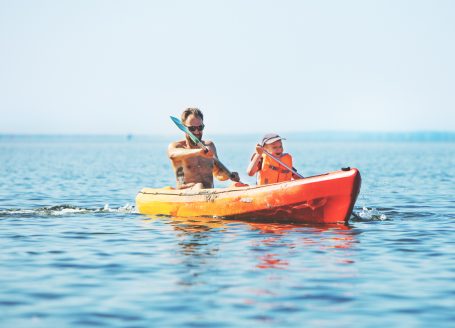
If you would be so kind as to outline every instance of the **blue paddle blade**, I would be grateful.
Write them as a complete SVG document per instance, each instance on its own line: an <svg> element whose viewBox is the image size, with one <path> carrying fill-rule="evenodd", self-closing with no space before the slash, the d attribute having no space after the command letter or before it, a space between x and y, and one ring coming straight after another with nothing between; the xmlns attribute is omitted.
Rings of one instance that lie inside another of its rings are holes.
<svg viewBox="0 0 455 328"><path fill-rule="evenodd" d="M200 142L200 140L190 132L186 126L182 124L180 120L178 118L171 116L170 115L171 120L176 124L178 128L190 136L190 137L194 143L199 144Z"/></svg>

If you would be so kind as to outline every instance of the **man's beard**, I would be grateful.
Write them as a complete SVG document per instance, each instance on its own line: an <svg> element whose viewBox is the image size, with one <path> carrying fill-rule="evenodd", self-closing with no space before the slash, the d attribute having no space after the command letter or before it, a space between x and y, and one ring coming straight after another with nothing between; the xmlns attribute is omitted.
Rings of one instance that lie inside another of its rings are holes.
<svg viewBox="0 0 455 328"><path fill-rule="evenodd" d="M197 143L194 142L191 138L192 137L186 136L186 138L190 146L197 146ZM199 137L198 139L200 140Z"/></svg>

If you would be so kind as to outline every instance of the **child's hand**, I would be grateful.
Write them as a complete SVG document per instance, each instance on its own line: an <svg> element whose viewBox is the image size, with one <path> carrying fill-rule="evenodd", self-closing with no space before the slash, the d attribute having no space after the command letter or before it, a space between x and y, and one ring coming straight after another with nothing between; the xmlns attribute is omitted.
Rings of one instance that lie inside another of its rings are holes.
<svg viewBox="0 0 455 328"><path fill-rule="evenodd" d="M263 152L263 148L258 144L256 146L256 153L261 156L262 156Z"/></svg>

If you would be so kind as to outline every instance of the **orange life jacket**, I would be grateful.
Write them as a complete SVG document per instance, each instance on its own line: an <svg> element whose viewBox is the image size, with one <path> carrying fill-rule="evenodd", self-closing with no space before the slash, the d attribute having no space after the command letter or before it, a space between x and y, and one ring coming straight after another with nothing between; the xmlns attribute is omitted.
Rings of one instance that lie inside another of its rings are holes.
<svg viewBox="0 0 455 328"><path fill-rule="evenodd" d="M257 179L257 184L261 185L292 180L292 171L289 170L270 157L265 154L262 155L261 167L258 172ZM285 153L278 159L288 166L288 167L292 168L292 155Z"/></svg>

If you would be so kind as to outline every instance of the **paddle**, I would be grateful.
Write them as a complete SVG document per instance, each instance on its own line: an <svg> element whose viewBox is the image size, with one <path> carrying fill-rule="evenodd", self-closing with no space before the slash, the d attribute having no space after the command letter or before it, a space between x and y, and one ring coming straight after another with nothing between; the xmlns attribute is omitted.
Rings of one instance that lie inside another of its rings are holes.
<svg viewBox="0 0 455 328"><path fill-rule="evenodd" d="M264 147L260 146L260 147L266 155L270 157L283 166L287 169L291 171L294 174L300 178L305 178L295 170L292 168L291 168L280 160L274 156L266 150L265 151Z"/></svg>
<svg viewBox="0 0 455 328"><path fill-rule="evenodd" d="M210 151L209 150L195 135L190 132L186 126L182 124L180 120L176 117L170 116L171 120L176 124L178 128L187 134L195 144L201 148L206 152ZM232 172L228 169L215 157L214 156L214 161L219 168L228 174L228 176L232 179L236 178L235 177Z"/></svg>

